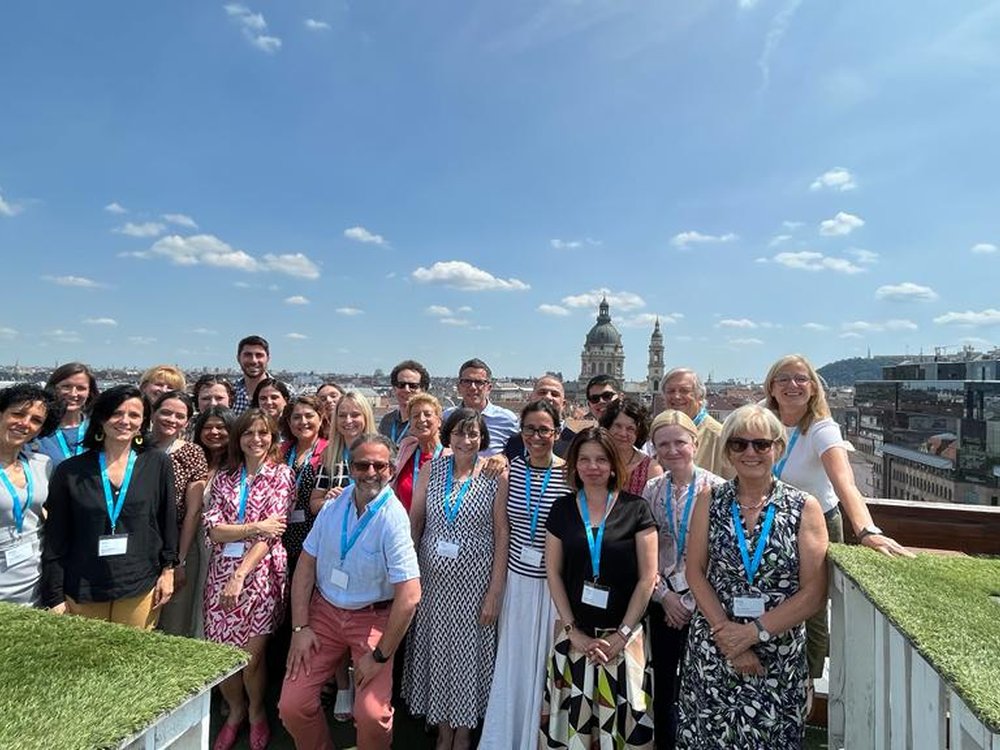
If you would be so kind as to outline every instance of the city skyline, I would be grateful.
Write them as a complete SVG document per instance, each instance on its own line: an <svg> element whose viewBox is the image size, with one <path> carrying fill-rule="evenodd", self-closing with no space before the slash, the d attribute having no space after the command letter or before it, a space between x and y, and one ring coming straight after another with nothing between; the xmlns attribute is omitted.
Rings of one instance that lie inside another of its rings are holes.
<svg viewBox="0 0 1000 750"><path fill-rule="evenodd" d="M889 7L781 0L676 3L546 0L386 8L332 0L201 4L190 0L148 9L117 1L98 8L25 3L3 10L6 112L0 123L0 239L8 281L0 324L0 360L36 364L77 359L97 365L173 362L185 367L234 367L236 341L253 332L269 338L277 368L366 373L412 356L436 373L452 373L469 356L485 358L498 374L528 377L550 370L576 378L584 339L604 294L624 341L626 379L645 380L647 345L657 316L664 336L666 368L682 364L719 379L762 379L770 362L790 351L801 351L817 365L867 353L930 353L936 346L989 348L1000 343L1000 310L988 280L1000 274L999 187L992 124L1000 104L1000 6L935 7L917 15Z"/></svg>

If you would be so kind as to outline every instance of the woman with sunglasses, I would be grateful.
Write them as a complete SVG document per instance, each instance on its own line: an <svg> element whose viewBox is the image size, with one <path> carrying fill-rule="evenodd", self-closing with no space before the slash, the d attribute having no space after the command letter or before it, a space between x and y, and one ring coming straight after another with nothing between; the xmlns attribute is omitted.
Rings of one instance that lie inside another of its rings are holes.
<svg viewBox="0 0 1000 750"><path fill-rule="evenodd" d="M63 411L59 426L53 433L36 439L31 449L48 456L51 460L53 469L64 459L84 453L83 439L88 427L87 415L93 402L99 394L97 382L91 370L87 365L77 362L70 362L57 367L51 374L46 383L46 389L53 392L62 405Z"/></svg>
<svg viewBox="0 0 1000 750"><path fill-rule="evenodd" d="M771 472L785 449L784 429L777 417L764 407L749 404L736 410L725 421L721 437L737 477L720 486L700 491L689 530L686 577L698 607L691 621L679 700L678 748L799 748L804 741L807 682L805 621L825 603L827 532L818 500L778 479Z"/></svg>
<svg viewBox="0 0 1000 750"><path fill-rule="evenodd" d="M551 507L556 499L570 492L564 473L565 462L553 454L560 431L560 413L549 400L537 400L525 405L520 416L520 433L528 455L517 455L511 462L507 510L510 527L510 538L505 591L499 626L499 640L493 680L479 749L516 750L537 744L539 718L543 695L546 663L552 641L555 612L546 582L544 561L545 527Z"/></svg>

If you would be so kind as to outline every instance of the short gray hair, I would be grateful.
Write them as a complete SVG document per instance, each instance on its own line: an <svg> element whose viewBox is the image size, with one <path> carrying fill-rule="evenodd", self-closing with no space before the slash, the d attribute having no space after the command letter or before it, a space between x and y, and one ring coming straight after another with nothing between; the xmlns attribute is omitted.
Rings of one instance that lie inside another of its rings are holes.
<svg viewBox="0 0 1000 750"><path fill-rule="evenodd" d="M349 447L349 454L352 458L355 451L364 445L371 444L383 445L388 450L391 462L395 464L396 448L393 442L388 438L380 434L370 433L366 433L358 436Z"/></svg>
<svg viewBox="0 0 1000 750"><path fill-rule="evenodd" d="M784 426L778 417L769 409L758 404L749 404L738 408L729 415L723 424L720 439L728 454L728 441L734 434L755 431L763 432L779 446L778 454L783 454L786 446L785 430Z"/></svg>
<svg viewBox="0 0 1000 750"><path fill-rule="evenodd" d="M665 392L667 383L674 378L683 375L688 375L692 376L694 383L695 394L699 400L703 401L707 394L706 389L697 372L691 368L681 367L676 367L667 372L662 381L661 387L661 391Z"/></svg>

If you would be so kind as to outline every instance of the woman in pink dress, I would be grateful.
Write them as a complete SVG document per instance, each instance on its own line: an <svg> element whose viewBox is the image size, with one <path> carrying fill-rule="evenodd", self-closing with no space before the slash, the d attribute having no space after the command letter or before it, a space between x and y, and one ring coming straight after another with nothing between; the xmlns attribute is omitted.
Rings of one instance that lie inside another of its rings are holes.
<svg viewBox="0 0 1000 750"><path fill-rule="evenodd" d="M266 682L264 652L267 638L281 622L287 582L287 555L281 541L294 495L294 477L291 469L280 461L277 423L258 409L250 409L238 417L230 433L227 463L213 481L213 505L204 512L204 522L212 548L204 597L206 639L243 648L251 655L246 669L222 682L221 692L229 707L228 717L214 744L214 750L229 750L235 743L242 724L249 714L251 749L262 750L271 738L263 702Z"/></svg>

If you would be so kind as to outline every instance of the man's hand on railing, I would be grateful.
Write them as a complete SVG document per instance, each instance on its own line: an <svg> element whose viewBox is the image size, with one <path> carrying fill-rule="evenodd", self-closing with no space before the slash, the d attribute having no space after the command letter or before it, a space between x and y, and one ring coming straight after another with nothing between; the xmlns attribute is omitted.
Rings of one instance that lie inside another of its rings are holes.
<svg viewBox="0 0 1000 750"><path fill-rule="evenodd" d="M884 554L889 557L905 557L912 558L916 556L897 542L892 538L882 534L866 534L860 541L861 545L871 548Z"/></svg>

